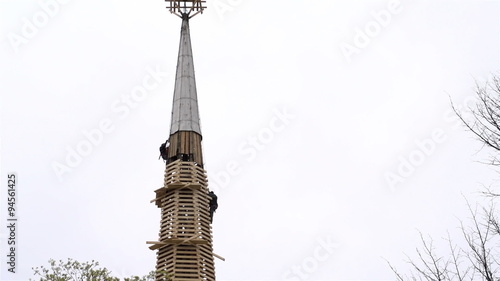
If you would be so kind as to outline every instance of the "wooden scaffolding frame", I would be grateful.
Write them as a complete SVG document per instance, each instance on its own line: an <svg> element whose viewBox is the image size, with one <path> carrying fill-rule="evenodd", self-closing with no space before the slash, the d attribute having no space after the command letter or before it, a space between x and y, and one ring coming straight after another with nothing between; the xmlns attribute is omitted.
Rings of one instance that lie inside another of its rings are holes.
<svg viewBox="0 0 500 281"><path fill-rule="evenodd" d="M159 236L159 241L148 241L151 250L157 250L156 280L166 280L164 273L168 274L169 281L215 281L215 275L214 256L221 257L213 254L212 243L212 233L209 209L208 182L205 170L194 162L177 160L166 165L164 186L155 191L157 197L152 200L161 210L161 226Z"/></svg>

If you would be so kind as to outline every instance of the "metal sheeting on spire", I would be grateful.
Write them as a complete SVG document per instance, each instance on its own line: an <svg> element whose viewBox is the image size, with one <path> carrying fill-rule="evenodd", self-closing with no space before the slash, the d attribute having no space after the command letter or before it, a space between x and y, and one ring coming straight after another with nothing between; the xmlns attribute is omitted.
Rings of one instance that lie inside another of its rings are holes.
<svg viewBox="0 0 500 281"><path fill-rule="evenodd" d="M193 131L201 135L200 122L197 99L197 95L193 60L190 36L189 27L189 19L187 15L183 15L182 25L176 76L173 103L170 134L173 134L179 131Z"/></svg>

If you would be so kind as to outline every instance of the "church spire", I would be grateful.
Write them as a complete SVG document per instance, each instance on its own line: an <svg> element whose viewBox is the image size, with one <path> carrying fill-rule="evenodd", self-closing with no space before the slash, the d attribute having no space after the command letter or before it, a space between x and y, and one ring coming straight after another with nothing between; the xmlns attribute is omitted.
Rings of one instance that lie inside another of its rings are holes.
<svg viewBox="0 0 500 281"><path fill-rule="evenodd" d="M169 145L165 144L160 148L162 157L166 162L163 186L155 191L157 197L152 200L161 210L160 230L158 241L148 241L151 250L157 251L157 256L155 280L160 281L170 280L175 281L216 281L214 257L223 258L213 253L212 236L212 224L213 214L217 207L217 197L209 190L206 172L203 168L202 142L192 53L189 29L189 18L203 11L206 1L200 0L166 0L170 5L170 11L182 18L181 35L174 92Z"/></svg>
<svg viewBox="0 0 500 281"><path fill-rule="evenodd" d="M180 131L188 131L195 132L201 135L200 122L197 98L197 94L192 51L189 27L189 15L183 12L182 19L181 34L177 66L172 110L170 136Z"/></svg>

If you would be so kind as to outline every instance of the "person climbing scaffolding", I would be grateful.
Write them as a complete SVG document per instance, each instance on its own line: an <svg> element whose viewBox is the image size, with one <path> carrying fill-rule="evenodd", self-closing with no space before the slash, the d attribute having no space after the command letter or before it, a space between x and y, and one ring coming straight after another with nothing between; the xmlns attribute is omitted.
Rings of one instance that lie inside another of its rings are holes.
<svg viewBox="0 0 500 281"><path fill-rule="evenodd" d="M170 145L168 140L164 143L162 143L159 149L160 150L160 154L159 158L160 160L160 156L168 165L168 157L169 145Z"/></svg>
<svg viewBox="0 0 500 281"><path fill-rule="evenodd" d="M217 197L213 191L210 191L208 194L210 198L209 204L210 216L211 224L213 221L213 215L218 207L217 201Z"/></svg>

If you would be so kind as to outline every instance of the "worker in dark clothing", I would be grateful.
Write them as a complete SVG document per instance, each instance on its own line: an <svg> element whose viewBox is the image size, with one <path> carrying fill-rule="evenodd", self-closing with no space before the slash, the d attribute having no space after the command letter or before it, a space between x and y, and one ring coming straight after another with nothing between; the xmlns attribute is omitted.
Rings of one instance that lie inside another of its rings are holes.
<svg viewBox="0 0 500 281"><path fill-rule="evenodd" d="M210 198L209 205L210 214L211 224L213 220L213 215L218 207L217 201L217 197L212 190L208 194Z"/></svg>
<svg viewBox="0 0 500 281"><path fill-rule="evenodd" d="M164 143L162 143L159 149L160 150L160 154L159 158L161 157L163 160L167 162L168 158L169 143L168 140Z"/></svg>

